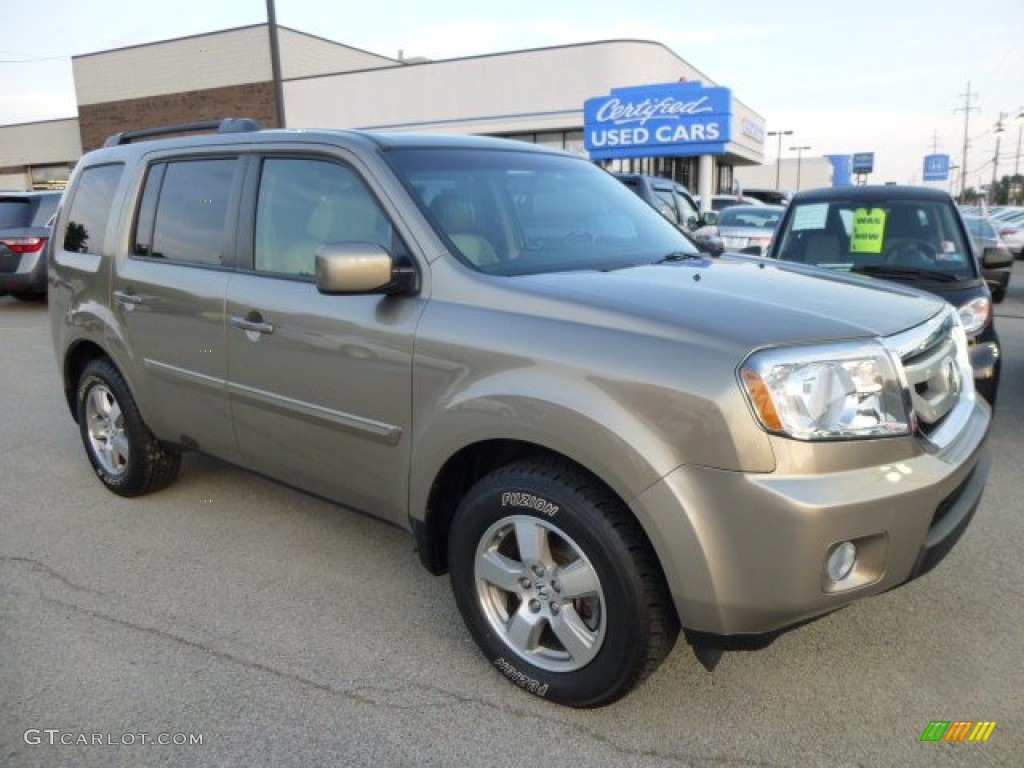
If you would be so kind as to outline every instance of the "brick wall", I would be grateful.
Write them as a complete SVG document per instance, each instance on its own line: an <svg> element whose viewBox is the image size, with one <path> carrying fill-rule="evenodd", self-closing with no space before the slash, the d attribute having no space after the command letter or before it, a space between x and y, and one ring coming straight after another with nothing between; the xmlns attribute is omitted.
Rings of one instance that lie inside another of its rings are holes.
<svg viewBox="0 0 1024 768"><path fill-rule="evenodd" d="M87 105L78 106L83 151L89 151L101 146L106 138L114 133L173 124L234 117L248 117L256 119L266 128L277 127L273 82L262 82L249 84Z"/></svg>

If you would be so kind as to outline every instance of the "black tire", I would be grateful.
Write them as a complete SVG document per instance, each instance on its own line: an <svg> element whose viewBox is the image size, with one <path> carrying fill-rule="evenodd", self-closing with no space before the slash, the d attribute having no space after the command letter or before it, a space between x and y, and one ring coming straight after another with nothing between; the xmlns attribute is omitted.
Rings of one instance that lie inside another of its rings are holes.
<svg viewBox="0 0 1024 768"><path fill-rule="evenodd" d="M156 439L144 422L124 378L108 359L97 359L87 365L78 382L76 400L77 415L82 439L89 460L101 481L113 492L126 497L138 496L167 486L176 478L180 465L180 452Z"/></svg>
<svg viewBox="0 0 1024 768"><path fill-rule="evenodd" d="M598 707L618 700L647 677L672 649L679 628L665 581L652 548L636 520L613 493L580 468L557 459L537 458L520 461L492 472L475 484L461 501L449 532L449 567L454 594L465 623L486 657L513 683L538 696L573 707ZM531 556L530 539L539 557Z"/></svg>

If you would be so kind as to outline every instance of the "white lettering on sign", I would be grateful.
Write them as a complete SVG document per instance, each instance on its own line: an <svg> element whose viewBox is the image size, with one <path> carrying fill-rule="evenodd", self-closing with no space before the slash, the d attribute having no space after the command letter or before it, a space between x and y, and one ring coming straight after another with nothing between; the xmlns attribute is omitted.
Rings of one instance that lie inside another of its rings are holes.
<svg viewBox="0 0 1024 768"><path fill-rule="evenodd" d="M763 143L765 139L765 134L762 126L748 119L743 119L742 124L742 130L743 134L761 143Z"/></svg>
<svg viewBox="0 0 1024 768"><path fill-rule="evenodd" d="M661 144L716 141L721 138L721 128L718 123L710 122L678 126L666 125L658 126L654 131L655 142ZM648 144L651 139L651 131L646 128L635 128L592 130L590 134L590 143L592 147L638 146Z"/></svg>
<svg viewBox="0 0 1024 768"><path fill-rule="evenodd" d="M693 115L712 112L713 108L707 103L710 97L704 96L694 101L686 102L670 97L655 99L648 98L638 102L623 102L617 98L609 99L598 111L595 119L599 122L610 122L616 125L635 123L642 125L655 118L671 118L678 119L685 115Z"/></svg>

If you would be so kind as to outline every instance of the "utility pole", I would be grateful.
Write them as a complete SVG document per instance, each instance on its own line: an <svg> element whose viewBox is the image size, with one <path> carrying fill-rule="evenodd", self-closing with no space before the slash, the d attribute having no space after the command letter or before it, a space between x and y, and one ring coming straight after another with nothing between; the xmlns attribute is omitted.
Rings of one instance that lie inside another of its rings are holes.
<svg viewBox="0 0 1024 768"><path fill-rule="evenodd" d="M794 131L788 130L784 131L771 131L767 133L767 136L777 136L778 140L776 166L776 178L775 187L776 191L780 191L780 175L781 153L782 135L792 135Z"/></svg>
<svg viewBox="0 0 1024 768"><path fill-rule="evenodd" d="M969 128L969 113L980 109L971 103L972 96L970 82L968 80L966 93L959 96L964 99L964 106L956 108L953 112L963 111L965 116L963 152L961 164L961 187L959 197L959 202L963 203L966 183L968 166Z"/></svg>
<svg viewBox="0 0 1024 768"><path fill-rule="evenodd" d="M1024 107L1022 107L1014 119L1018 124L1018 137L1014 171L1014 180L1011 186L1016 193L1015 198L1016 204L1020 204L1022 196L1022 188L1024 188L1020 178L1020 162L1021 154L1022 134L1024 134Z"/></svg>
<svg viewBox="0 0 1024 768"><path fill-rule="evenodd" d="M993 160L993 170L992 183L990 188L991 194L991 204L994 205L997 201L998 177L998 165L1000 150L1000 146L1001 134L1004 132L1003 121L1007 115L1003 112L1000 112L994 130L996 137L995 152Z"/></svg>
<svg viewBox="0 0 1024 768"><path fill-rule="evenodd" d="M266 0L272 73L275 97L275 117L278 128L285 128L285 113L278 30L274 0Z"/></svg>

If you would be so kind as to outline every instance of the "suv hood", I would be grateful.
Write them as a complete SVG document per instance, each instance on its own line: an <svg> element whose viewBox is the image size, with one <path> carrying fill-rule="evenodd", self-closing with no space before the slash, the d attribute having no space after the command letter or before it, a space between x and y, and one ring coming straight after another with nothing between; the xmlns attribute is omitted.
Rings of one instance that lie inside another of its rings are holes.
<svg viewBox="0 0 1024 768"><path fill-rule="evenodd" d="M612 314L606 320L610 326L622 328L622 316L679 329L720 342L728 340L743 348L780 344L893 335L922 323L944 308L945 302L925 293L891 284L834 274L815 268L755 258L699 259L633 267L605 272L588 271L541 274L516 279L522 288L575 305L580 310L590 310L588 320L601 322L591 312Z"/></svg>

